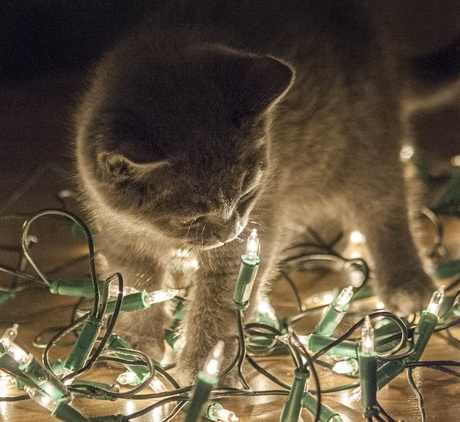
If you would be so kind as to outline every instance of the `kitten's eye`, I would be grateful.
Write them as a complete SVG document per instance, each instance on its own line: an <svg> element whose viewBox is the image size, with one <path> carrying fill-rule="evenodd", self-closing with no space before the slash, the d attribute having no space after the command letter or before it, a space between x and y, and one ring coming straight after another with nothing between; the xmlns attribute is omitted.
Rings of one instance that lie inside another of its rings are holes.
<svg viewBox="0 0 460 422"><path fill-rule="evenodd" d="M262 178L263 174L263 170L259 169L258 169L254 172L248 172L245 177L243 183L243 187L245 194L244 196L248 196L247 195L252 193L254 189L258 186Z"/></svg>

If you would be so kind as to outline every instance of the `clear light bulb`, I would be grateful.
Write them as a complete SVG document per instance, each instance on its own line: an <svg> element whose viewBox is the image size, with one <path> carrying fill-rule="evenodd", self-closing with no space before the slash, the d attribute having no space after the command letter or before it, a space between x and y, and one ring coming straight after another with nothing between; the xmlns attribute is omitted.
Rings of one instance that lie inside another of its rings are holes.
<svg viewBox="0 0 460 422"><path fill-rule="evenodd" d="M153 391L157 393L164 392L168 390L164 383L157 377L155 375L152 380L149 384L149 386Z"/></svg>
<svg viewBox="0 0 460 422"><path fill-rule="evenodd" d="M159 290L148 293L145 299L144 299L146 304L150 306L151 305L155 303L157 303L169 300L173 298L178 295L181 291L182 290L176 289L161 289L163 290Z"/></svg>
<svg viewBox="0 0 460 422"><path fill-rule="evenodd" d="M358 387L352 390L348 399L348 401L351 405L352 404L355 402L361 401L362 392L361 391L361 387Z"/></svg>
<svg viewBox="0 0 460 422"><path fill-rule="evenodd" d="M10 388L15 386L15 382L14 378L7 374L1 371L0 372L0 391L3 394Z"/></svg>
<svg viewBox="0 0 460 422"><path fill-rule="evenodd" d="M24 386L24 391L28 394L31 399L43 407L47 409L51 412L55 411L58 405L59 404L55 401L45 393L37 389L27 385Z"/></svg>
<svg viewBox="0 0 460 422"><path fill-rule="evenodd" d="M303 335L298 335L297 337L301 344L305 346L308 346L308 334L307 336Z"/></svg>
<svg viewBox="0 0 460 422"><path fill-rule="evenodd" d="M251 233L248 238L247 243L246 252L245 254L248 260L256 260L258 259L259 247L260 249L259 239L257 233L257 229L253 229Z"/></svg>
<svg viewBox="0 0 460 422"><path fill-rule="evenodd" d="M370 320L369 316L366 316L364 322L362 329L361 336L362 343L361 344L361 350L363 354L372 354L374 351L374 329Z"/></svg>
<svg viewBox="0 0 460 422"><path fill-rule="evenodd" d="M121 385L138 385L141 381L138 376L134 373L130 371L126 371L117 377L117 382ZM167 387L165 385L158 377L154 376L152 380L149 384L149 387L155 392L160 392L167 391Z"/></svg>
<svg viewBox="0 0 460 422"><path fill-rule="evenodd" d="M210 353L204 365L203 370L207 375L214 376L218 376L219 372L224 357L223 353L224 343L223 341L219 341L214 347Z"/></svg>
<svg viewBox="0 0 460 422"><path fill-rule="evenodd" d="M333 367L332 370L336 373L340 374L353 375L357 374L357 373L359 369L359 365L357 360L352 358L349 358L349 359L337 362Z"/></svg>
<svg viewBox="0 0 460 422"><path fill-rule="evenodd" d="M119 292L119 287L116 283L114 284L110 284L109 289L109 296L114 297L118 296ZM138 293L138 290L132 287L128 286L124 286L123 291L123 295L125 296L131 294Z"/></svg>
<svg viewBox="0 0 460 422"><path fill-rule="evenodd" d="M118 376L117 378L117 382L122 385L126 385L138 383L140 381L138 377L135 373L128 371L126 371Z"/></svg>
<svg viewBox="0 0 460 422"><path fill-rule="evenodd" d="M333 304L337 311L344 311L344 309L349 303L353 295L353 288L352 286L348 286L341 291L337 297L334 304Z"/></svg>
<svg viewBox="0 0 460 422"><path fill-rule="evenodd" d="M215 420L218 420L226 422L237 422L240 420L239 419L233 411L228 410L224 408L213 407L210 411L210 416L211 416L215 418Z"/></svg>
<svg viewBox="0 0 460 422"><path fill-rule="evenodd" d="M258 312L264 317L272 321L276 325L274 326L279 326L278 317L277 319L276 313L268 298L269 297L264 296L260 301L258 305Z"/></svg>
<svg viewBox="0 0 460 422"><path fill-rule="evenodd" d="M429 304L426 310L431 313L437 315L440 309L442 303L444 299L444 294L445 286L443 285L436 291L433 294Z"/></svg>
<svg viewBox="0 0 460 422"><path fill-rule="evenodd" d="M3 345L14 342L17 337L18 333L18 324L13 324L13 326L8 328L4 333L0 339L0 341Z"/></svg>
<svg viewBox="0 0 460 422"><path fill-rule="evenodd" d="M350 235L350 241L354 244L360 244L365 243L365 239L366 240L364 236L361 232L357 231L353 231Z"/></svg>
<svg viewBox="0 0 460 422"><path fill-rule="evenodd" d="M33 357L32 354L28 353L15 343L13 342L2 342L5 350L8 355L20 365L24 366L28 364L32 361Z"/></svg>
<svg viewBox="0 0 460 422"><path fill-rule="evenodd" d="M401 148L400 153L400 159L402 162L406 162L410 160L413 156L415 151L413 146L411 145L405 145Z"/></svg>

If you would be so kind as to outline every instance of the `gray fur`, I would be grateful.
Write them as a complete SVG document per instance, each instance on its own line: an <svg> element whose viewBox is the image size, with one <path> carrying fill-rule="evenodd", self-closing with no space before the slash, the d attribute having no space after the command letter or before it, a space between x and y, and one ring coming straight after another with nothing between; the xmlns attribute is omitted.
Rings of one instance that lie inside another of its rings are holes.
<svg viewBox="0 0 460 422"><path fill-rule="evenodd" d="M399 161L400 137L398 80L391 58L361 8L349 1L267 0L158 1L151 17L132 34L105 55L95 71L77 117L76 157L83 201L97 229L96 239L104 258L104 273L121 272L129 285L151 290L174 284L168 265L175 248L188 248L199 260L201 269L189 276L190 288L184 331L187 345L179 357L179 373L184 383L192 382L210 349L221 339L225 340L226 364L235 355L237 331L231 300L244 244L237 240L246 238L252 228L257 228L261 238L261 264L248 315L252 312L259 297L266 290L284 250L310 226L320 231L322 227L358 228L365 234L374 262L379 292L388 307L405 313L422 307L434 287L424 272L409 229L401 165ZM163 330L170 323L166 310L159 305L141 313L122 315L118 328L129 341L159 359L163 351Z"/></svg>

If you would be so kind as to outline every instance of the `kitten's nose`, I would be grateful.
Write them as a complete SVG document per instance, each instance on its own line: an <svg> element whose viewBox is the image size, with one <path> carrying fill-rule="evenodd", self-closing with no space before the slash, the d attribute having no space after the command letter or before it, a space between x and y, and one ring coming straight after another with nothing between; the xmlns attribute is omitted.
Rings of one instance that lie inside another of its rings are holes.
<svg viewBox="0 0 460 422"><path fill-rule="evenodd" d="M236 238L240 234L244 228L244 226L240 220L236 213L232 213L231 218L226 220L225 222L217 223L212 224L212 229L215 236L220 242L224 243L229 242Z"/></svg>

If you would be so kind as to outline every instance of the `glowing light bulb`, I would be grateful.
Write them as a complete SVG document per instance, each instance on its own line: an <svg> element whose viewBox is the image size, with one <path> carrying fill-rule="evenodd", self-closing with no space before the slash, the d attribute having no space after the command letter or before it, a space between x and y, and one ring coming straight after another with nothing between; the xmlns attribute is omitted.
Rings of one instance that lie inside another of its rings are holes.
<svg viewBox="0 0 460 422"><path fill-rule="evenodd" d="M369 316L366 316L364 322L362 329L361 336L362 343L361 344L361 352L364 354L372 354L374 351L374 329L370 320Z"/></svg>
<svg viewBox="0 0 460 422"><path fill-rule="evenodd" d="M401 148L400 155L400 159L402 162L406 162L410 160L413 156L415 151L413 146L409 145L405 145Z"/></svg>
<svg viewBox="0 0 460 422"><path fill-rule="evenodd" d="M237 422L240 420L239 419L234 412L226 409L219 406L213 406L209 411L209 415L212 419L213 420L217 420L225 422Z"/></svg>
<svg viewBox="0 0 460 422"><path fill-rule="evenodd" d="M149 386L153 391L158 393L160 392L164 392L168 390L164 383L157 377L155 375L152 380L149 384Z"/></svg>
<svg viewBox="0 0 460 422"><path fill-rule="evenodd" d="M13 342L2 342L6 353L14 360L20 365L25 366L29 364L33 359L32 354L28 353L15 343Z"/></svg>
<svg viewBox="0 0 460 422"><path fill-rule="evenodd" d="M130 371L126 371L117 377L117 382L121 385L137 385L143 381L134 373ZM149 384L149 387L155 392L160 392L167 391L167 387L165 385L158 377L154 376L152 380Z"/></svg>
<svg viewBox="0 0 460 422"><path fill-rule="evenodd" d="M203 368L204 374L211 376L218 376L220 368L223 361L224 355L223 356L224 342L220 340L212 350L207 359Z"/></svg>
<svg viewBox="0 0 460 422"><path fill-rule="evenodd" d="M28 394L30 398L41 406L47 409L51 412L55 411L58 405L59 404L46 394L43 392L37 389L27 385L24 386L24 391Z"/></svg>
<svg viewBox="0 0 460 422"><path fill-rule="evenodd" d="M335 301L334 306L338 311L342 311L346 310L345 308L347 307L353 295L353 286L349 286L341 290Z"/></svg>
<svg viewBox="0 0 460 422"><path fill-rule="evenodd" d="M308 336L302 335L298 335L297 338L300 342L302 345L307 346L308 346Z"/></svg>
<svg viewBox="0 0 460 422"><path fill-rule="evenodd" d="M336 295L336 292L332 291L324 291L308 297L305 299L304 304L308 307L316 306L320 304L325 304L329 305L332 302Z"/></svg>
<svg viewBox="0 0 460 422"><path fill-rule="evenodd" d="M428 306L426 310L437 316L444 298L444 294L445 286L441 286L438 290L433 293L432 297Z"/></svg>
<svg viewBox="0 0 460 422"><path fill-rule="evenodd" d="M383 302L384 301L378 300L375 305L376 309L384 309L385 307L385 303Z"/></svg>
<svg viewBox="0 0 460 422"><path fill-rule="evenodd" d="M199 264L197 259L189 255L191 255L189 251L185 249L178 249L174 251L173 259L169 262L168 267L171 272L183 274L191 270L195 271L199 268Z"/></svg>
<svg viewBox="0 0 460 422"><path fill-rule="evenodd" d="M178 295L181 291L182 290L176 289L161 289L163 290L159 290L148 293L144 300L145 300L146 305L150 306L151 305L155 303L157 303L169 300L173 298Z"/></svg>
<svg viewBox="0 0 460 422"><path fill-rule="evenodd" d="M360 287L364 281L364 277L363 273L359 270L353 268L349 268L347 272L348 277L352 286L355 287Z"/></svg>
<svg viewBox="0 0 460 422"><path fill-rule="evenodd" d="M274 327L279 328L279 321L276 315L276 313L267 296L265 296L259 301L258 308L259 317L258 315L258 321L265 323Z"/></svg>
<svg viewBox="0 0 460 422"><path fill-rule="evenodd" d="M257 260L258 259L259 247L260 249L259 239L257 233L257 229L253 229L247 241L246 253L245 254L248 260L253 261Z"/></svg>
<svg viewBox="0 0 460 422"><path fill-rule="evenodd" d="M353 390L352 390L348 399L348 403L351 404L352 404L361 400L362 394L361 387L358 387Z"/></svg>
<svg viewBox="0 0 460 422"><path fill-rule="evenodd" d="M358 362L355 358L350 358L342 361L336 362L332 369L333 371L339 374L354 375L358 373L359 367Z"/></svg>
<svg viewBox="0 0 460 422"><path fill-rule="evenodd" d="M452 166L456 167L460 167L460 155L457 155L451 158L451 162Z"/></svg>
<svg viewBox="0 0 460 422"><path fill-rule="evenodd" d="M361 232L357 231L353 231L350 235L350 241L354 244L360 244L365 243L365 238L363 234Z"/></svg>
<svg viewBox="0 0 460 422"><path fill-rule="evenodd" d="M6 390L10 388L15 386L15 382L14 378L7 374L1 371L0 372L0 391L2 394L6 394Z"/></svg>

